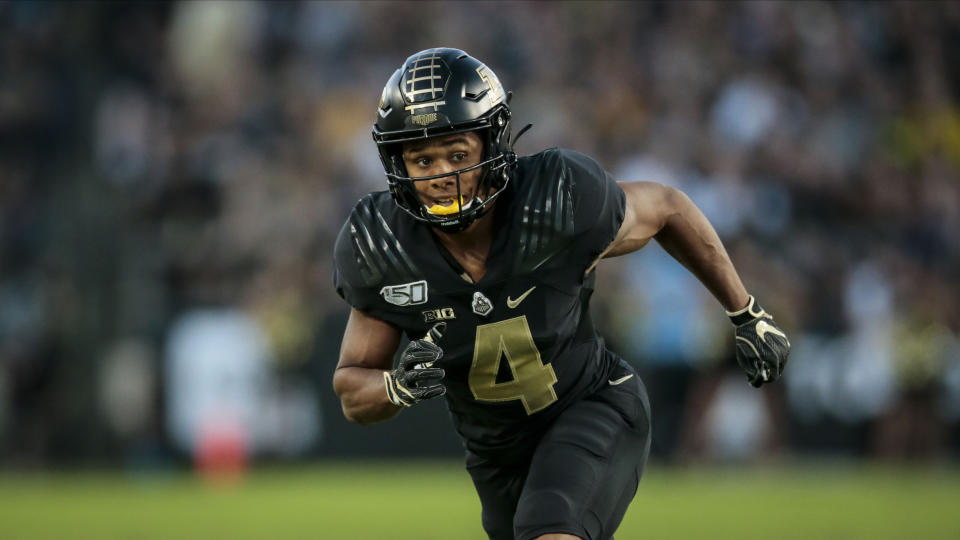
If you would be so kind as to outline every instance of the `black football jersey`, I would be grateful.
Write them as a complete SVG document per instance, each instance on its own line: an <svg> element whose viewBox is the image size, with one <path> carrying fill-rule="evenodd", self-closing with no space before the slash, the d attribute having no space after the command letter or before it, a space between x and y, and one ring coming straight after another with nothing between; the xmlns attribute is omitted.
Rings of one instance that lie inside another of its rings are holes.
<svg viewBox="0 0 960 540"><path fill-rule="evenodd" d="M520 159L510 185L494 206L493 238L483 278L474 283L433 235L429 226L415 220L396 205L387 191L369 194L358 202L335 242L335 290L354 308L402 329L410 339L420 339L437 320L448 324L439 343L445 353L439 363L445 370L446 399L455 424L468 449L480 455L492 455L533 439L567 406L603 385L615 362L589 318L589 304L596 273L584 273L616 235L625 215L625 195L615 181L591 158L573 151L553 149Z"/></svg>

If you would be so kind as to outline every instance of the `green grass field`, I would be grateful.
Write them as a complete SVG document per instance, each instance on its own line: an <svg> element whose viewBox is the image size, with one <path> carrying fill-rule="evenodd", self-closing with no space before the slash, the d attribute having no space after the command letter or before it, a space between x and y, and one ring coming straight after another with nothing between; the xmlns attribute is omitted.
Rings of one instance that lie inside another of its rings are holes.
<svg viewBox="0 0 960 540"><path fill-rule="evenodd" d="M330 463L310 467L257 470L234 487L213 486L186 474L156 476L80 473L0 473L0 539L244 539L484 539L479 522L479 504L466 474L457 463ZM767 469L711 468L675 469L652 464L617 536L618 540L651 539L949 539L960 539L960 470L953 468L891 468L875 466L799 466Z"/></svg>

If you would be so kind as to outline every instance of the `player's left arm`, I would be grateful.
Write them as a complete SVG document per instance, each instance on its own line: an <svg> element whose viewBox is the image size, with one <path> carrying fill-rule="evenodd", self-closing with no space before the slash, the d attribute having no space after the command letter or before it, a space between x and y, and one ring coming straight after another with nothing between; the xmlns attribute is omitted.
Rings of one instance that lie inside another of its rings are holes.
<svg viewBox="0 0 960 540"><path fill-rule="evenodd" d="M613 257L639 250L653 238L670 254L698 278L728 311L735 311L747 306L749 296L715 230L703 214L683 192L674 188L653 182L617 182L626 194L625 216L616 237L603 253L603 257Z"/></svg>
<svg viewBox="0 0 960 540"><path fill-rule="evenodd" d="M626 195L625 215L617 235L600 257L612 257L636 251L654 239L672 256L698 278L724 307L736 327L737 358L750 383L756 386L778 379L785 365L790 345L785 333L776 326L771 316L760 308L746 290L713 226L691 200L681 190L651 182L617 182Z"/></svg>

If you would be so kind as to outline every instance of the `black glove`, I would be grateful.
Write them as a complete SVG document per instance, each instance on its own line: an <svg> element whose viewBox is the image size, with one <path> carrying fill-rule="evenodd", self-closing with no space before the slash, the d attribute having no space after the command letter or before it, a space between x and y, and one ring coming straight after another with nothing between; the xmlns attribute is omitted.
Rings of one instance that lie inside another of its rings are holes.
<svg viewBox="0 0 960 540"><path fill-rule="evenodd" d="M395 405L408 407L420 401L445 395L446 390L441 381L445 375L445 370L431 366L443 356L443 350L435 343L441 336L446 323L437 323L424 338L411 341L403 352L396 368L392 371L384 372L385 386L388 398Z"/></svg>
<svg viewBox="0 0 960 540"><path fill-rule="evenodd" d="M781 377L789 355L790 343L786 335L774 322L772 316L765 312L755 301L754 297L750 295L747 307L736 312L726 312L735 326L736 352L737 361L746 374L750 384L755 387L759 387L763 384L772 382Z"/></svg>

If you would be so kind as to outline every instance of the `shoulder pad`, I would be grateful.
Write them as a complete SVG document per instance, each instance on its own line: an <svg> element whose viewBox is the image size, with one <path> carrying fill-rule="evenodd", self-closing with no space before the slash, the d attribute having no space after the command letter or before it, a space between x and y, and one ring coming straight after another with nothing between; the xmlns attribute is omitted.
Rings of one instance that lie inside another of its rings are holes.
<svg viewBox="0 0 960 540"><path fill-rule="evenodd" d="M381 213L373 194L364 197L356 205L348 220L348 225L353 256L359 272L359 277L364 287L372 287L383 282L384 275L393 279L415 279L420 273L416 266L395 235Z"/></svg>
<svg viewBox="0 0 960 540"><path fill-rule="evenodd" d="M573 201L573 180L560 150L554 149L541 153L540 158L529 172L530 176L527 189L519 197L521 215L519 226L519 252L515 266L518 271L527 272L535 270L541 266L570 242L574 236L575 228Z"/></svg>

